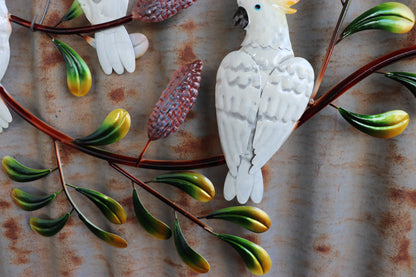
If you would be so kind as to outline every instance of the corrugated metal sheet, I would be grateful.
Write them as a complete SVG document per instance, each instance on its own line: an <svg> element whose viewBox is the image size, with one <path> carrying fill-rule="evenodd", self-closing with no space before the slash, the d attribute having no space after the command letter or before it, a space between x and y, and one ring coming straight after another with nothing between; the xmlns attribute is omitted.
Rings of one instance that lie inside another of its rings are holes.
<svg viewBox="0 0 416 277"><path fill-rule="evenodd" d="M257 236L221 222L212 222L217 231L241 235L264 246L271 256L273 263L269 276L415 276L416 239L413 224L416 220L415 170L416 166L416 128L414 123L399 137L387 141L361 135L341 119L333 109L327 108L293 134L284 146L264 168L266 195L260 206L270 214L273 223L271 231ZM90 65L94 78L92 90L85 98L74 98L66 89L64 67L60 55L47 36L13 25L11 64L3 81L4 85L21 104L53 126L74 137L87 134L98 126L107 113L117 107L123 107L131 113L133 120L132 128L126 139L108 149L125 154L139 153L146 141L147 118L174 71L184 64L198 58L204 60L205 66L199 99L190 116L178 133L168 139L152 144L146 157L168 159L187 159L205 157L221 153L216 127L214 93L216 69L225 54L238 47L245 33L232 25L231 18L237 6L235 1L201 0L168 21L157 24L130 23L128 31L145 33L151 41L149 52L139 60L135 74L105 76L100 70L95 51L77 36L59 37L78 51ZM13 187L52 192L60 188L57 174L31 184L15 184L1 172L0 208L0 276L195 276L182 263L174 251L173 240L162 242L150 238L136 222L132 208L130 183L108 167L107 163L63 147L62 153L66 178L69 183L101 190L121 201L127 209L128 223L119 227L107 225L93 206L79 197L75 198L89 217L102 226L120 234L128 240L130 246L122 251L109 246L94 237L77 218L73 218L60 234L52 238L44 238L32 233L28 223L30 216L57 216L69 210L70 206L62 194L50 207L31 213L20 211L11 200L10 193ZM293 46L297 55L309 59L317 72L341 6L340 1L316 0L297 3L298 14L289 16ZM323 92L360 66L385 53L415 43L415 30L406 35L396 35L383 32L367 32L344 41L338 46L322 87ZM403 88L379 76L372 76L339 99L336 104L357 112L370 114L398 108L407 110L412 118L416 117L415 98ZM11 155L28 164L55 167L52 141L15 115L13 125L1 136L0 155ZM190 243L210 261L212 268L208 276L251 276L236 253L227 245L213 238L185 219L181 219L184 231ZM218 196L209 204L200 204L162 186L156 188L197 215L236 203L226 203L222 198L222 184L226 171L225 166L201 170L215 182ZM46 1L14 0L7 3L12 13L30 19L36 14L40 16ZM157 215L171 223L173 211L143 191L144 203ZM67 9L72 1L52 1L45 24L53 25ZM353 1L347 21L382 1ZM389 69L416 71L412 58ZM145 180L155 176L158 172L132 169L135 175ZM415 1L405 0L405 4L416 10ZM70 24L88 24L83 17Z"/></svg>

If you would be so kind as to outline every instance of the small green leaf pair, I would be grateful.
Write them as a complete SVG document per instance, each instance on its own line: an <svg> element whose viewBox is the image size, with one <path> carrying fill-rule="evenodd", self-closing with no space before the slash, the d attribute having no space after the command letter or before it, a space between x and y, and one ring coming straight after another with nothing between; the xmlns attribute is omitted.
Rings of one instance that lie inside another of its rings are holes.
<svg viewBox="0 0 416 277"><path fill-rule="evenodd" d="M126 222L127 215L123 207L116 201L108 196L96 191L90 189L78 187L72 185L68 185L85 196L93 202L101 211L109 221L115 224L122 224Z"/></svg>
<svg viewBox="0 0 416 277"><path fill-rule="evenodd" d="M406 112L399 110L395 110L380 114L374 115L364 115L350 112L342 108L338 108L339 113L343 116L343 118L353 126L359 130L371 136L379 138L391 138L396 136L402 133L407 127L409 123L409 116Z"/></svg>
<svg viewBox="0 0 416 277"><path fill-rule="evenodd" d="M26 211L33 211L41 208L46 206L53 201L58 194L62 192L61 191L47 195L43 196L39 196L30 194L20 189L16 188L15 187L12 191L12 198L17 205L22 209Z"/></svg>
<svg viewBox="0 0 416 277"><path fill-rule="evenodd" d="M79 0L74 0L70 8L67 12L56 25L57 26L61 23L65 21L69 21L83 14L83 11L78 1Z"/></svg>
<svg viewBox="0 0 416 277"><path fill-rule="evenodd" d="M30 225L33 231L43 236L49 237L53 236L59 232L65 225L68 221L71 215L71 213L66 213L66 214L56 219L50 219L52 220L37 218L31 218L30 221Z"/></svg>
<svg viewBox="0 0 416 277"><path fill-rule="evenodd" d="M52 169L35 169L27 167L23 165L13 158L9 156L5 156L2 160L2 166L7 175L13 180L17 182L28 182L36 180L45 177L53 171Z"/></svg>
<svg viewBox="0 0 416 277"><path fill-rule="evenodd" d="M165 183L176 187L182 190L188 194L195 199L201 202L207 202L213 199L215 195L215 189L212 183L208 178L201 174L194 172L180 172L178 173L173 173L169 174L161 175L152 180L152 182L157 183Z"/></svg>
<svg viewBox="0 0 416 277"><path fill-rule="evenodd" d="M415 16L411 9L405 5L397 2L386 2L388 3L381 4L367 11L355 19L352 23L348 25L342 33L339 40L341 40L353 34L364 30L377 29L388 31L394 33L407 33L412 29L415 23Z"/></svg>
<svg viewBox="0 0 416 277"><path fill-rule="evenodd" d="M271 222L270 218L267 213L260 209L255 207L247 206L238 206L234 207L230 207L218 210L204 217L208 219L220 219L232 222L237 224L253 232L260 233L267 231L271 227Z"/></svg>
<svg viewBox="0 0 416 277"><path fill-rule="evenodd" d="M129 130L131 123L131 119L130 115L126 110L122 109L115 109L107 115L103 122L96 131L85 137L81 138L75 140L76 143L83 145L92 146L107 145L118 141L125 137Z"/></svg>

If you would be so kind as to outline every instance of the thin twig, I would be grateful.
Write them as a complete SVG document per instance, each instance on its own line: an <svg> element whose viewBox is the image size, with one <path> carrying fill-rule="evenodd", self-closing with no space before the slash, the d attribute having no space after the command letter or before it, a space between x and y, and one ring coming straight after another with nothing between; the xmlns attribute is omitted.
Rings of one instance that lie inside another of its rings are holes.
<svg viewBox="0 0 416 277"><path fill-rule="evenodd" d="M127 178L144 189L157 198L166 204L171 207L176 211L180 213L201 227L208 232L212 234L214 234L212 228L207 225L197 218L176 204L159 193L150 187L140 180L135 177L125 170L118 165L110 162L110 166Z"/></svg>
<svg viewBox="0 0 416 277"><path fill-rule="evenodd" d="M67 28L58 28L47 26L30 22L26 20L14 15L10 15L9 19L12 22L27 28L32 28L33 31L38 31L48 33L50 34L69 35L84 33L90 33L118 26L131 22L133 19L132 15L128 15L124 17L108 22L100 24L88 26L81 27Z"/></svg>
<svg viewBox="0 0 416 277"><path fill-rule="evenodd" d="M72 199L67 189L66 184L64 177L62 166L62 164L59 151L59 147L56 140L54 140L54 144L55 154L57 162L59 173L60 178L62 187L65 194L68 200L72 206L75 211L79 214L80 214L80 211Z"/></svg>
<svg viewBox="0 0 416 277"><path fill-rule="evenodd" d="M143 158L144 155L149 146L150 146L151 140L149 139L146 144L138 158L136 163L136 167L139 167Z"/></svg>
<svg viewBox="0 0 416 277"><path fill-rule="evenodd" d="M331 39L330 43L327 49L327 50L321 69L317 78L311 98L313 100L316 96L318 92L330 60L336 45L337 40L339 36L340 29L342 25L348 11L351 1L352 0L346 0L341 2L343 6L339 18L333 33Z"/></svg>

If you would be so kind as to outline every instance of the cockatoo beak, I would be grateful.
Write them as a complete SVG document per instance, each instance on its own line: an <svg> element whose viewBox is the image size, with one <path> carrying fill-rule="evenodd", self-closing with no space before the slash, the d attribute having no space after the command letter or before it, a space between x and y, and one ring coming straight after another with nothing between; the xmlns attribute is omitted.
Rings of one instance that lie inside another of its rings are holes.
<svg viewBox="0 0 416 277"><path fill-rule="evenodd" d="M299 0L271 0L274 2L273 6L280 8L287 14L293 14L297 12L297 10L290 7L299 2Z"/></svg>
<svg viewBox="0 0 416 277"><path fill-rule="evenodd" d="M249 24L249 20L247 12L243 7L239 7L235 14L234 13L233 21L235 26L240 25L244 30L245 28Z"/></svg>

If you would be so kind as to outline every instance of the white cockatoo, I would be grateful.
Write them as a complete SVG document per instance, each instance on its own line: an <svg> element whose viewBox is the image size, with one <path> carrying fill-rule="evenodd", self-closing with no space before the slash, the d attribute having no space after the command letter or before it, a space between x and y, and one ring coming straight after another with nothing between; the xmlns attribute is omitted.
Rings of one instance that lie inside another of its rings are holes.
<svg viewBox="0 0 416 277"><path fill-rule="evenodd" d="M232 200L236 195L238 201L242 204L248 201L249 197L256 203L261 201L263 194L263 179L261 169L265 164L283 144L293 130L308 104L313 89L314 73L312 66L303 58L294 57L291 45L286 15L297 12L290 7L299 0L237 0L239 8L234 17L235 23L241 25L246 31L246 36L240 50L229 53L223 60L218 70L216 89L216 107L219 132L221 143L229 171L224 183L224 195L227 200Z"/></svg>
<svg viewBox="0 0 416 277"><path fill-rule="evenodd" d="M113 70L118 74L122 74L124 69L128 72L134 72L135 68L135 54L133 45L128 33L124 26L119 26L95 33L95 44L99 61L104 72L107 75L111 74ZM93 24L100 24L120 18L126 15L129 0L78 0L88 20Z"/></svg>
<svg viewBox="0 0 416 277"><path fill-rule="evenodd" d="M1 81L7 69L9 63L10 57L10 52L9 39L11 34L12 28L9 19L9 13L6 5L5 0L0 0L0 81ZM3 100L0 99L0 133L4 129L8 127L10 122L12 121L12 117L9 110Z"/></svg>

